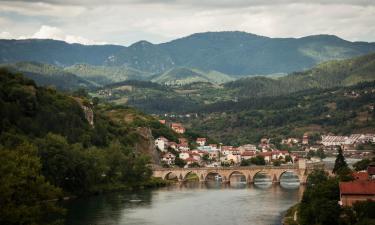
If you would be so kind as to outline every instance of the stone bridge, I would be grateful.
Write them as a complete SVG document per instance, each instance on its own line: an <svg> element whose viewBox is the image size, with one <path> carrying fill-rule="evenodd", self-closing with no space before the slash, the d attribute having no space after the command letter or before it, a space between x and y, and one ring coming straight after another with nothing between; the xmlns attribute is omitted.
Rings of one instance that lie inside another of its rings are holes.
<svg viewBox="0 0 375 225"><path fill-rule="evenodd" d="M238 167L216 167L194 168L153 168L153 177L159 177L163 179L168 179L168 176L173 175L180 181L185 181L189 174L197 174L199 181L207 181L208 175L220 175L223 182L230 182L230 179L233 174L237 174L244 175L247 183L253 183L255 176L259 173L264 173L270 176L273 183L279 183L282 175L286 172L291 172L298 177L301 184L305 184L307 179L308 174L317 166L312 167L312 166L307 167L303 166L302 168L297 165L285 165L281 166L260 166ZM322 166L320 163L320 167Z"/></svg>

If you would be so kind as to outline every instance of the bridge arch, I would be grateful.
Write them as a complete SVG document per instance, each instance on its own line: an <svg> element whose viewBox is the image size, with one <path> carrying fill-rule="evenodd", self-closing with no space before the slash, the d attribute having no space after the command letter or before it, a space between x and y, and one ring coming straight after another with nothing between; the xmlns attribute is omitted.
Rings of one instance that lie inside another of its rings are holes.
<svg viewBox="0 0 375 225"><path fill-rule="evenodd" d="M262 170L258 170L260 171L255 172L252 180L255 186L262 188L267 188L271 187L274 179L274 174L270 171Z"/></svg>
<svg viewBox="0 0 375 225"><path fill-rule="evenodd" d="M175 179L179 180L181 178L178 176L181 176L181 174L176 173L173 171L169 171L164 175L163 180L175 180Z"/></svg>
<svg viewBox="0 0 375 225"><path fill-rule="evenodd" d="M211 176L215 176L218 175L223 179L224 179L223 175L217 171L209 171L207 172L209 173L205 174L203 182L204 181L210 181L207 179Z"/></svg>
<svg viewBox="0 0 375 225"><path fill-rule="evenodd" d="M279 181L281 186L287 188L293 188L297 187L302 183L303 183L302 177L295 171L293 170L286 170L282 172L281 172L278 178L278 182Z"/></svg>
<svg viewBox="0 0 375 225"><path fill-rule="evenodd" d="M228 177L228 181L230 182L232 176L236 174L239 175L243 176L245 178L245 182L249 181L248 180L248 179L245 173L244 173L240 171L234 170L236 171L231 172Z"/></svg>
<svg viewBox="0 0 375 225"><path fill-rule="evenodd" d="M183 180L185 181L188 177L188 176L192 174L196 175L198 181L201 181L201 178L198 173L197 173L193 171L189 171L184 175Z"/></svg>

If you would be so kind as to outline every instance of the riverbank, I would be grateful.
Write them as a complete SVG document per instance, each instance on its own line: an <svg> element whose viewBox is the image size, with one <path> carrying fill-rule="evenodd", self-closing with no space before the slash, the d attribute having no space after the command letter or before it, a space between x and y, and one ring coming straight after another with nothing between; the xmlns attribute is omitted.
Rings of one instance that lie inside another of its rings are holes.
<svg viewBox="0 0 375 225"><path fill-rule="evenodd" d="M292 206L288 209L283 217L282 222L283 225L298 225L297 219L297 215L298 211L299 203L296 204Z"/></svg>

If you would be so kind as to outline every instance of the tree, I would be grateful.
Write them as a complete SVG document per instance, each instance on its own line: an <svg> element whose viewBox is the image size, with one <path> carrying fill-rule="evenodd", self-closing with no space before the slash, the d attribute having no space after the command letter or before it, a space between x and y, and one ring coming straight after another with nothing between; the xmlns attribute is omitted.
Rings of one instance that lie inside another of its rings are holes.
<svg viewBox="0 0 375 225"><path fill-rule="evenodd" d="M325 153L323 149L318 149L316 153L317 156L321 159L327 158L326 157Z"/></svg>
<svg viewBox="0 0 375 225"><path fill-rule="evenodd" d="M285 162L292 162L293 160L291 156L290 155L286 155L285 158Z"/></svg>
<svg viewBox="0 0 375 225"><path fill-rule="evenodd" d="M353 164L354 169L357 171L366 170L368 166L368 164L369 166L371 162L375 162L375 158L371 159L373 160L367 159L363 159Z"/></svg>
<svg viewBox="0 0 375 225"><path fill-rule="evenodd" d="M339 196L339 189L338 180L335 178L329 178L327 173L322 170L315 170L309 175L307 180L308 184L304 193L300 204L298 208L298 220L299 224L304 225L326 224L333 225L339 224L341 209L338 204Z"/></svg>
<svg viewBox="0 0 375 225"><path fill-rule="evenodd" d="M265 160L263 156L258 155L255 157L250 159L252 164L259 165L264 165L266 164Z"/></svg>
<svg viewBox="0 0 375 225"><path fill-rule="evenodd" d="M341 169L345 168L349 167L348 166L345 159L343 155L343 151L342 151L341 147L339 147L338 152L338 154L335 161L334 167L332 172L335 174L337 174Z"/></svg>
<svg viewBox="0 0 375 225"><path fill-rule="evenodd" d="M309 150L308 155L307 153L307 158L310 159L315 156L315 152L313 150Z"/></svg>
<svg viewBox="0 0 375 225"><path fill-rule="evenodd" d="M240 166L250 166L251 164L251 160L249 159L245 159L241 161Z"/></svg>
<svg viewBox="0 0 375 225"><path fill-rule="evenodd" d="M188 165L190 167L188 168L193 168L200 167L200 165L196 162L194 162Z"/></svg>
<svg viewBox="0 0 375 225"><path fill-rule="evenodd" d="M37 154L36 148L29 144L25 143L13 149L5 149L0 146L0 157L2 161L0 164L0 197L1 201L0 214L0 224L51 224L64 213L64 210L56 206L56 202L47 200L56 199L62 197L62 193L60 189L49 184L41 174L41 164Z"/></svg>
<svg viewBox="0 0 375 225"><path fill-rule="evenodd" d="M181 168L183 168L186 164L186 162L180 158L178 157L176 157L175 161L175 165L176 165Z"/></svg>

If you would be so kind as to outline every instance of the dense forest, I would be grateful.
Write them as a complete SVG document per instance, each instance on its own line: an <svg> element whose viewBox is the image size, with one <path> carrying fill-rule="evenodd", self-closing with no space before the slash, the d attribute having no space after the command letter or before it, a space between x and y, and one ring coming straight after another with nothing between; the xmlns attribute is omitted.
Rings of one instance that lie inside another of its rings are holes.
<svg viewBox="0 0 375 225"><path fill-rule="evenodd" d="M224 143L236 145L236 144L253 143L258 142L262 137L267 136L277 140L287 137L301 137L306 132L313 136L331 132L332 133L346 135L357 132L364 133L373 133L375 125L375 113L373 108L375 99L375 82L368 82L359 84L355 86L339 88L325 89L326 90L315 89L274 97L252 98L236 102L230 101L217 103L204 107L200 108L198 118L192 118L178 119L185 122L193 130L201 133L206 132L207 135L222 141Z"/></svg>
<svg viewBox="0 0 375 225"><path fill-rule="evenodd" d="M139 151L136 146L142 143L143 139L138 127L143 127L156 136L163 135L172 139L177 139L176 134L153 118L131 108L102 104L98 104L97 99L89 99L85 91L78 91L71 95L63 94L51 88L39 87L32 80L6 70L0 70L0 157L2 161L0 168L0 199L1 203L0 214L0 224L51 224L59 219L64 210L56 206L56 201L66 196L77 196L121 189L128 189L138 186L152 185L150 164L151 160L150 153ZM90 109L94 113L93 124L89 124Z"/></svg>

